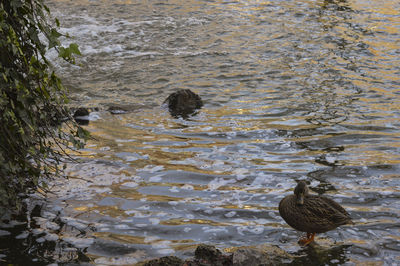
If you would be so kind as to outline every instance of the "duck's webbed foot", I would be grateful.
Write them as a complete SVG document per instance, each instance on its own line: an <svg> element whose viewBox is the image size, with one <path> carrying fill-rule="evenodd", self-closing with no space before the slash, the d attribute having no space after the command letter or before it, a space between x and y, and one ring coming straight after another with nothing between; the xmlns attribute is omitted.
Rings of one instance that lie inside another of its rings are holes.
<svg viewBox="0 0 400 266"><path fill-rule="evenodd" d="M305 246L309 244L313 241L314 241L314 236L315 238L316 233L307 233L307 237L305 237L301 238L298 242L299 244Z"/></svg>

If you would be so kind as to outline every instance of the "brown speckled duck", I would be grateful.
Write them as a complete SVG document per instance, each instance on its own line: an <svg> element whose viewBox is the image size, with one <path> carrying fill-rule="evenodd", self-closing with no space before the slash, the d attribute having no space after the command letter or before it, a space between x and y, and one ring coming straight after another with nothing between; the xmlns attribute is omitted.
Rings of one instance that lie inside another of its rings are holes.
<svg viewBox="0 0 400 266"><path fill-rule="evenodd" d="M307 185L304 181L300 181L294 190L294 195L289 195L282 199L279 205L279 212L281 216L290 226L299 231L306 232L308 236L299 240L299 244L307 245L313 241L316 233L323 233L334 229L345 224L353 224L350 216L344 208L330 198L317 195L310 195Z"/></svg>
<svg viewBox="0 0 400 266"><path fill-rule="evenodd" d="M172 116L176 117L181 116L185 118L190 115L195 113L197 109L199 109L204 105L200 97L200 96L188 89L181 89L169 95L169 97L164 101L164 105L166 103Z"/></svg>

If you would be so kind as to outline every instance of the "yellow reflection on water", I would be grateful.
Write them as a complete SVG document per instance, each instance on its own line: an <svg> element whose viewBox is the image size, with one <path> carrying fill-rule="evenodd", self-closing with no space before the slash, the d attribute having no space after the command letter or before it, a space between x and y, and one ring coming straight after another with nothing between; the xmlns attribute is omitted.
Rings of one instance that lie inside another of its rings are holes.
<svg viewBox="0 0 400 266"><path fill-rule="evenodd" d="M216 222L211 220L199 219L188 219L180 218L178 219L173 219L162 221L161 220L160 224L165 225L172 225L176 226L177 225L196 224L204 224L214 226L227 226L230 224L220 222Z"/></svg>

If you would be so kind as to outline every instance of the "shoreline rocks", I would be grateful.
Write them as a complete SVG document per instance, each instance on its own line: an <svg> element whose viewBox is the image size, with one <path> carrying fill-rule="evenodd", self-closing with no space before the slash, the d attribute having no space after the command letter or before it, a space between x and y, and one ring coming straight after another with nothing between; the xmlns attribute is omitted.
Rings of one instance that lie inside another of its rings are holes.
<svg viewBox="0 0 400 266"><path fill-rule="evenodd" d="M230 248L228 252L222 252L214 246L210 245L200 244L195 251L195 257L185 260L183 260L175 256L170 256L149 260L135 264L138 266L240 266L273 265L280 265L293 259L293 256L277 246L269 245L265 244L257 246L237 247Z"/></svg>

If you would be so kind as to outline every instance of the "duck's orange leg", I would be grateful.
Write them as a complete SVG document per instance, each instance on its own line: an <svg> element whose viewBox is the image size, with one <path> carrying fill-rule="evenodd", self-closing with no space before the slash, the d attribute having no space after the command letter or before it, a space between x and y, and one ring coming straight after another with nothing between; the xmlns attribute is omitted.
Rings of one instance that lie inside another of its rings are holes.
<svg viewBox="0 0 400 266"><path fill-rule="evenodd" d="M316 233L307 233L307 237L306 238L302 238L299 240L299 244L300 244L304 246L308 245L309 244L313 241L314 241L314 236L315 238Z"/></svg>

